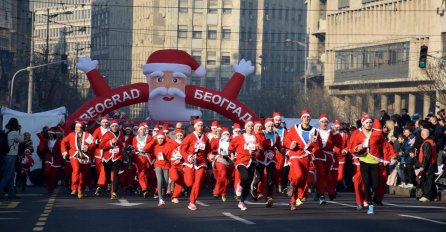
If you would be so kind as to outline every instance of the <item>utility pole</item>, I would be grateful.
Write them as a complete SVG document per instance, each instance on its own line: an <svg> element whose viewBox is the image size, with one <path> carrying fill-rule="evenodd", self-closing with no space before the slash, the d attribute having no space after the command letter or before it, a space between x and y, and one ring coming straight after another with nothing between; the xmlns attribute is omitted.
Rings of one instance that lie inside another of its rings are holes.
<svg viewBox="0 0 446 232"><path fill-rule="evenodd" d="M33 71L31 68L29 71L28 91L28 97L27 95L28 100L27 109L27 113L32 113L33 97L33 86L34 84ZM32 15L31 24L32 22L31 38L30 57L30 62L29 66L33 66L34 58L34 38L33 36L34 32L34 28L35 12L33 11L31 15Z"/></svg>

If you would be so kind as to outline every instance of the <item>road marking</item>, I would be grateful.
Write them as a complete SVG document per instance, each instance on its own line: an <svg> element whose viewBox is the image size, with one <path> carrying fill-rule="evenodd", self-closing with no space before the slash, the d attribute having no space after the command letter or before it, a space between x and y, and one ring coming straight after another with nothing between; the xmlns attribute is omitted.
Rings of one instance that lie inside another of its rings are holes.
<svg viewBox="0 0 446 232"><path fill-rule="evenodd" d="M222 212L222 214L233 219L241 222L247 224L251 225L255 224L257 224L253 222L242 218L234 215L228 212Z"/></svg>
<svg viewBox="0 0 446 232"><path fill-rule="evenodd" d="M17 196L22 197L31 197L42 196L45 194L17 194Z"/></svg>
<svg viewBox="0 0 446 232"><path fill-rule="evenodd" d="M0 208L7 208L9 209L17 207L19 204L19 202L0 202Z"/></svg>
<svg viewBox="0 0 446 232"><path fill-rule="evenodd" d="M26 211L0 211L0 213L21 213Z"/></svg>
<svg viewBox="0 0 446 232"><path fill-rule="evenodd" d="M340 205L350 207L356 208L357 206L349 204L342 203L333 201L326 201L329 203Z"/></svg>
<svg viewBox="0 0 446 232"><path fill-rule="evenodd" d="M43 227L35 227L34 226L33 231L43 231Z"/></svg>
<svg viewBox="0 0 446 232"><path fill-rule="evenodd" d="M245 200L244 202L247 204L254 205L266 205L266 202L253 202ZM276 202L278 203L274 203L273 205L288 206L289 206L289 203L282 203Z"/></svg>
<svg viewBox="0 0 446 232"><path fill-rule="evenodd" d="M404 205L400 205L391 203L387 203L383 202L384 205L395 206L395 207L412 208L417 208L434 209L442 209L446 210L446 207L434 206L418 206Z"/></svg>
<svg viewBox="0 0 446 232"><path fill-rule="evenodd" d="M196 205L197 204L201 206L208 207L209 205L204 203L200 201L196 201Z"/></svg>
<svg viewBox="0 0 446 232"><path fill-rule="evenodd" d="M144 204L142 203L129 203L129 201L125 199L118 199L119 203L107 203L109 204L121 206L129 207Z"/></svg>
<svg viewBox="0 0 446 232"><path fill-rule="evenodd" d="M38 222L37 221L36 226L44 226L45 224L45 222Z"/></svg>
<svg viewBox="0 0 446 232"><path fill-rule="evenodd" d="M37 220L42 221L46 221L47 219L47 217L41 217Z"/></svg>
<svg viewBox="0 0 446 232"><path fill-rule="evenodd" d="M446 225L446 223L444 222L433 220L421 217L409 215L402 214L398 214L398 216L405 217L407 217L421 220L426 221L432 222L434 223Z"/></svg>
<svg viewBox="0 0 446 232"><path fill-rule="evenodd" d="M14 220L19 218L0 218L0 220Z"/></svg>
<svg viewBox="0 0 446 232"><path fill-rule="evenodd" d="M59 192L59 189L56 189L52 195L50 196L42 214L40 215L38 220L36 223L34 229L33 227L33 231L43 231L44 227L49 216L50 211L51 212L56 200L57 193Z"/></svg>

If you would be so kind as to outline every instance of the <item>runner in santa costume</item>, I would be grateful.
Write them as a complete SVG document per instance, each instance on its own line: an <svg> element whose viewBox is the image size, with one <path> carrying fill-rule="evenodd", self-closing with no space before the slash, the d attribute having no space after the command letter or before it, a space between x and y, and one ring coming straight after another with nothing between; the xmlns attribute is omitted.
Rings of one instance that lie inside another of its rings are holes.
<svg viewBox="0 0 446 232"><path fill-rule="evenodd" d="M134 136L133 131L133 127L131 123L127 123L124 128L125 132L124 139L124 155L122 161L122 165L120 171L119 170L118 182L121 187L126 190L129 191L131 190L133 185L134 179L136 173L136 169L133 166L132 156L133 154L133 140Z"/></svg>
<svg viewBox="0 0 446 232"><path fill-rule="evenodd" d="M56 186L60 176L60 173L64 164L63 158L61 152L61 139L58 139L55 137L56 129L57 128L53 127L48 130L48 140L41 139L38 148L40 150L39 153L46 153L45 158L44 176L46 185L47 185L48 193L52 193Z"/></svg>
<svg viewBox="0 0 446 232"><path fill-rule="evenodd" d="M338 165L339 163L338 169L338 173L337 182L342 182L344 181L344 174L346 157L348 154L348 149L349 133L346 131L341 131L341 122L337 119L334 124L334 129L339 132L342 139L342 142L340 150L336 150L339 148L334 147L336 156L337 154L338 160Z"/></svg>
<svg viewBox="0 0 446 232"><path fill-rule="evenodd" d="M148 190L148 181L149 171L151 164L151 160L148 151L154 141L151 136L147 134L145 123L141 123L138 128L138 134L133 137L133 143L132 143L134 151L134 155L132 156L132 160L136 167L137 172L138 182L143 194L143 198L148 198L150 194Z"/></svg>
<svg viewBox="0 0 446 232"><path fill-rule="evenodd" d="M108 118L104 115L101 119L101 125L98 129L97 127L93 133L93 136L94 142L96 146L94 153L95 159L95 163L96 173L98 177L98 182L105 182L105 173L103 168L102 167L102 162L103 150L99 149L99 145L104 134L109 131L108 122L109 124ZM97 196L101 195L100 194L100 187L97 187L95 194Z"/></svg>
<svg viewBox="0 0 446 232"><path fill-rule="evenodd" d="M219 125L218 121L213 121L211 125L211 131L206 134L210 142L217 134L217 133Z"/></svg>
<svg viewBox="0 0 446 232"><path fill-rule="evenodd" d="M266 139L263 143L263 153L259 154L257 161L257 170L262 169L261 166L265 167L260 173L266 172L266 177L262 178L262 186L266 185L266 206L270 208L273 204L273 200L272 196L273 192L275 171L276 169L277 157L283 155L279 152L282 150L282 145L279 134L274 130L274 123L272 118L267 118L265 121L265 127L264 134ZM259 189L263 189L263 187L259 187Z"/></svg>
<svg viewBox="0 0 446 232"><path fill-rule="evenodd" d="M382 144L378 140L382 139L377 132L372 141L372 119L367 115L363 115L361 119L362 128L354 132L351 137L349 146L351 155L358 157L362 182L363 182L363 189L366 202L368 206L368 214L374 214L374 207L372 203L373 194L378 186L379 176L378 169L379 171L379 157L382 156ZM374 151L373 155L371 154L370 150ZM377 142L371 142L376 140Z"/></svg>
<svg viewBox="0 0 446 232"><path fill-rule="evenodd" d="M190 195L190 202L188 206L190 210L197 210L195 203L200 194L202 186L204 181L206 169L206 159L208 155L211 151L211 147L208 139L204 133L204 128L202 119L195 119L194 122L194 132L185 137L185 138L180 146L180 151L182 156L184 160L184 177L185 183L187 187L192 187Z"/></svg>
<svg viewBox="0 0 446 232"><path fill-rule="evenodd" d="M103 166L106 176L106 181L102 182L98 182L98 187L104 188L105 184L111 180L111 199L116 201L118 197L116 192L118 185L118 174L120 169L122 165L122 161L124 153L124 133L120 130L118 122L119 121L113 120L110 123L110 131L106 132L102 138L99 147L101 149L103 149Z"/></svg>
<svg viewBox="0 0 446 232"><path fill-rule="evenodd" d="M339 132L334 129L333 130L328 127L329 120L327 114L321 114L319 119L320 127L318 131L321 138L323 147L322 150L325 156L326 161L320 160L316 157L314 162L316 167L317 178L316 182L316 186L318 193L323 196L320 197L320 204L324 203L325 199L323 197L325 190L327 191L330 200L334 199L336 195L336 191L338 172L338 155L334 152L340 150L342 145L342 138L339 133ZM317 168L322 168L317 165L322 163L324 165L322 171Z"/></svg>
<svg viewBox="0 0 446 232"><path fill-rule="evenodd" d="M167 143L165 138L166 138L165 132L159 131L156 136L156 141L150 149L155 156L156 160L154 164L157 181L157 186L159 202L158 206L164 206L165 204L163 197L163 189L167 190L168 181L169 177L169 173L171 154L173 150L171 144Z"/></svg>
<svg viewBox="0 0 446 232"><path fill-rule="evenodd" d="M62 156L65 158L69 157L72 169L71 180L71 196L77 195L79 199L84 198L84 189L88 181L87 177L90 170L91 162L89 154L94 148L94 142L93 138L91 134L85 131L86 124L82 121L75 122L75 130L65 137L61 144L61 148Z"/></svg>
<svg viewBox="0 0 446 232"><path fill-rule="evenodd" d="M282 192L288 185L288 180L289 166L285 156L286 152L283 148L276 154L275 160L276 158L275 183L278 187L279 192ZM282 118L280 112L274 112L273 115L273 121L274 131L279 135L281 143L282 146L283 144L283 140L286 134L287 134L287 130L282 125Z"/></svg>
<svg viewBox="0 0 446 232"><path fill-rule="evenodd" d="M183 189L184 184L183 171L183 159L180 152L180 144L182 143L183 139L184 133L182 129L176 129L175 134L175 144L171 144L172 148L172 154L171 152L170 162L171 164L169 172L169 176L171 180L175 185L172 195L171 201L176 204L179 203L178 197L179 198Z"/></svg>
<svg viewBox="0 0 446 232"><path fill-rule="evenodd" d="M265 135L263 131L263 125L261 121L255 121L254 124L254 133L253 133L256 138L256 142L258 146L258 151L255 158L256 162L256 167L253 179L253 181L250 187L251 191L251 195L254 201L256 201L260 198L263 198L263 192L261 188L259 188L261 182L264 176L265 167L264 162L264 143L266 143L266 139Z"/></svg>
<svg viewBox="0 0 446 232"><path fill-rule="evenodd" d="M289 158L290 170L289 176L290 186L287 192L290 197L290 209L295 210L297 206L302 204L302 200L305 196L305 191L310 164L312 157L321 157L322 151L322 142L319 134L316 129L309 125L311 118L309 112L306 110L301 110L301 124L292 126L283 140L283 145L290 150L288 154Z"/></svg>
<svg viewBox="0 0 446 232"><path fill-rule="evenodd" d="M255 136L253 132L254 127L254 123L249 120L245 122L245 128L246 132L242 135L236 137L232 139L229 146L229 150L235 161L235 166L238 171L240 175L240 181L238 185L237 184L236 195L240 198L238 206L242 211L248 210L244 202L246 198L250 192L250 186L253 180L255 169L256 164L255 159L258 153L258 145Z"/></svg>
<svg viewBox="0 0 446 232"><path fill-rule="evenodd" d="M241 135L242 133L240 124L236 123L234 123L232 127L232 134L230 138L231 141L236 137ZM240 182L240 175L237 169L235 167L233 174L234 183L233 184L234 192L236 192L238 186ZM238 199L238 196L235 194L235 198Z"/></svg>
<svg viewBox="0 0 446 232"><path fill-rule="evenodd" d="M232 160L230 159L229 152L230 134L228 128L222 127L222 136L218 139L217 148L217 153L213 160L213 169L214 175L216 179L216 183L213 192L214 197L217 197L221 195L221 198L224 203L227 199L227 193L228 187L232 177L234 169L234 165Z"/></svg>

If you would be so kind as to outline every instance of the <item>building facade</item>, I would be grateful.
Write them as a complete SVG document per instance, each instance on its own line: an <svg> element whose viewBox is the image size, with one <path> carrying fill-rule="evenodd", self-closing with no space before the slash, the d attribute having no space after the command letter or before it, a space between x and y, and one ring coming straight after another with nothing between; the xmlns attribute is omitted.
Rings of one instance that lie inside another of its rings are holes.
<svg viewBox="0 0 446 232"><path fill-rule="evenodd" d="M314 55L324 63L324 84L337 105L344 120L352 121L360 117L361 112L366 112L379 117L379 111L385 110L393 114L400 114L401 108L407 108L410 114L417 112L424 116L434 111L436 106L441 108L432 96L436 96L435 92L425 90L433 83L427 79L426 70L418 67L420 49L422 45L428 46L430 55L437 57L444 57L445 53L444 0L346 0L324 1L316 0L314 6L326 7L326 14L325 18L326 30L325 41L319 41L313 46L320 47L324 46L324 52ZM309 25L316 25L315 21L309 21ZM317 33L309 36L317 37Z"/></svg>

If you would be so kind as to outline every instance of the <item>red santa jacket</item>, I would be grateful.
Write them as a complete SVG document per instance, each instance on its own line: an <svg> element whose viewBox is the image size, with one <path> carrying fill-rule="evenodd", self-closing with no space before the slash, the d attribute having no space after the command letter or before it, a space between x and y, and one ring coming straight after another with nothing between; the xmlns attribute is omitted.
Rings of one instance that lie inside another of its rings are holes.
<svg viewBox="0 0 446 232"><path fill-rule="evenodd" d="M318 130L320 137L321 135L322 146L322 150L325 154L326 155L330 155L337 163L338 153L341 150L342 144L342 138L340 134L336 132L335 134L331 129L329 129L325 131L320 129Z"/></svg>
<svg viewBox="0 0 446 232"><path fill-rule="evenodd" d="M339 147L334 147L334 151L338 158L338 160L340 164L344 164L345 162L345 155L348 151L348 148L349 134L344 132L342 132L339 134L341 137L341 146Z"/></svg>
<svg viewBox="0 0 446 232"><path fill-rule="evenodd" d="M161 144L157 143L156 141L151 149L151 151L154 155L156 160L155 161L154 165L155 167L159 167L163 169L169 169L170 167L170 160L172 156L172 144L165 141Z"/></svg>
<svg viewBox="0 0 446 232"><path fill-rule="evenodd" d="M256 158L257 162L261 163L265 165L269 165L271 163L276 163L276 158L278 154L276 153L280 153L282 148L282 143L279 134L275 131L273 131L274 135L273 139L266 137L265 132L261 132L263 136L259 139L264 139L260 142L261 146L260 146L262 151L259 151L259 153ZM257 136L256 139L258 138Z"/></svg>
<svg viewBox="0 0 446 232"><path fill-rule="evenodd" d="M113 162L114 161L121 159L121 161L123 157L124 145L124 134L120 129L119 132L118 136L117 136L111 131L106 132L102 138L99 147L101 149L103 149L103 156L102 158L103 162L108 162L111 158ZM117 137L117 141L114 143L112 143L112 139L113 139Z"/></svg>
<svg viewBox="0 0 446 232"><path fill-rule="evenodd" d="M152 146L155 141L152 136L148 135L143 136L141 141L138 140L139 135L137 135L133 137L132 146L134 153L133 158L136 158L136 156L141 156L145 158L152 164L155 162L155 156L154 158L152 154L150 154L149 150Z"/></svg>
<svg viewBox="0 0 446 232"><path fill-rule="evenodd" d="M249 135L245 133L245 134L235 137L232 139L229 145L229 150L235 152L236 154L235 162L235 166L244 165L242 166L248 167L251 165L252 159L256 157L258 153L258 146L255 135Z"/></svg>
<svg viewBox="0 0 446 232"><path fill-rule="evenodd" d="M204 133L199 137L195 131L186 136L180 146L180 151L184 161L183 165L188 166L188 167L198 169L203 167L207 167L206 162L207 155L211 152L211 146L207 137ZM190 161L189 157L193 157L192 164Z"/></svg>
<svg viewBox="0 0 446 232"><path fill-rule="evenodd" d="M325 156L322 150L322 142L319 134L313 126L310 130L309 133L316 137L316 141L311 141L307 144L302 136L302 128L300 124L299 125L295 125L289 130L284 139L283 144L289 151L288 156L289 154L289 159L303 158L309 155L314 159L325 160ZM293 143L296 143L296 147L293 149L289 149Z"/></svg>
<svg viewBox="0 0 446 232"><path fill-rule="evenodd" d="M61 145L61 150L62 154L66 153L69 155L70 159L77 158L75 159L83 158L81 159L86 159L85 163L91 162L91 158L92 151L95 147L92 135L90 133L86 132L82 132L81 139L82 137L82 142L80 145L81 150L83 146L87 146L87 151L83 152L79 149L78 145L76 132L72 132L69 134L62 140ZM82 154L82 157L79 157L78 154ZM86 157L83 157L85 153Z"/></svg>
<svg viewBox="0 0 446 232"><path fill-rule="evenodd" d="M94 154L95 158L99 158L98 159L102 158L102 149L100 149L98 148L100 143L103 136L109 130L108 128L104 128L101 126L97 128L96 128L92 135L95 143L96 147Z"/></svg>
<svg viewBox="0 0 446 232"><path fill-rule="evenodd" d="M170 158L171 168L175 168L179 170L182 170L183 160L182 155L181 157L180 146L182 141L173 140L175 141L175 144L170 144L172 150ZM174 163L175 161L179 161L179 163L175 165Z"/></svg>
<svg viewBox="0 0 446 232"><path fill-rule="evenodd" d="M218 154L219 144L220 138L218 137L212 137L212 139L210 141L211 149L211 153L215 155Z"/></svg>
<svg viewBox="0 0 446 232"><path fill-rule="evenodd" d="M45 163L48 164L53 167L58 168L62 167L64 163L61 150L61 139L52 139L54 140L40 141L39 148L44 150L40 152L44 152L46 153L45 158Z"/></svg>
<svg viewBox="0 0 446 232"><path fill-rule="evenodd" d="M390 163L391 159L396 157L397 155L397 154L394 148L391 144L391 143L386 140L385 139L383 146L383 158L382 162L384 165L388 165L386 164Z"/></svg>
<svg viewBox="0 0 446 232"><path fill-rule="evenodd" d="M350 137L348 145L348 149L349 153L353 156L353 161L355 165L359 165L359 159L358 161L359 156L366 153L368 149L366 148L364 148L360 150L357 152L355 150L356 147L361 144L364 144L368 138L366 136L362 128L356 130L354 130Z"/></svg>
<svg viewBox="0 0 446 232"><path fill-rule="evenodd" d="M133 144L133 138L136 137L132 134L129 135L125 134L124 137L124 148L131 148Z"/></svg>

